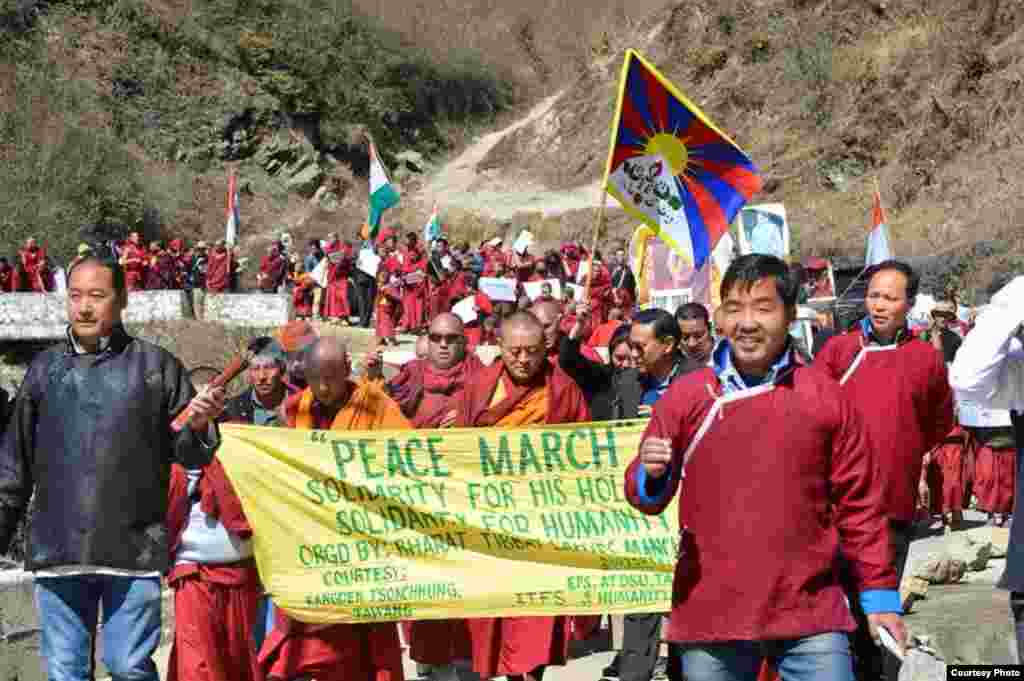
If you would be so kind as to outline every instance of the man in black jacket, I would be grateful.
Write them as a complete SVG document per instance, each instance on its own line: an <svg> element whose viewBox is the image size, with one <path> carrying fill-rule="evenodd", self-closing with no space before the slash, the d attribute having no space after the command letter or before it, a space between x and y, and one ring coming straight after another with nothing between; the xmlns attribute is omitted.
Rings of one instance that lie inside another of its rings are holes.
<svg viewBox="0 0 1024 681"><path fill-rule="evenodd" d="M89 257L75 264L69 275L67 310L71 324L65 341L36 356L14 401L11 421L0 447L0 554L6 552L17 524L35 491L26 549L26 569L35 572L42 635L41 650L51 681L78 681L90 678L91 644L101 603L104 617L104 662L114 679L159 680L152 656L159 643L161 612L160 574L168 571L169 551L165 522L171 462L177 461L194 468L209 462L218 439L213 421L223 407L223 389L213 389L197 397L181 362L163 349L128 335L120 319L127 302L124 271L115 261ZM192 411L188 425L175 433L171 421L186 407Z"/></svg>
<svg viewBox="0 0 1024 681"><path fill-rule="evenodd" d="M678 378L693 370L700 369L703 365L683 355L681 351L682 332L676 319L667 311L656 309L642 311L634 317L629 333L635 368L618 368L589 360L580 353L581 330L586 327L590 312L587 304L577 307L577 321L562 340L559 350L559 364L577 383L588 397L593 419L597 421L634 418L650 415L652 406ZM605 676L617 676L623 681L650 681L658 662L662 614L629 614L624 617L622 650L610 667L604 670ZM672 667L677 668L679 660L671 660Z"/></svg>

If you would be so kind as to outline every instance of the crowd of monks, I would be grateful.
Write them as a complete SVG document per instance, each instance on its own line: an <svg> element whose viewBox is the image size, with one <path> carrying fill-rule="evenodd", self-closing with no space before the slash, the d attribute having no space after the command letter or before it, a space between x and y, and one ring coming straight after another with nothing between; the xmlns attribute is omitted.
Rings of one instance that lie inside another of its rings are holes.
<svg viewBox="0 0 1024 681"><path fill-rule="evenodd" d="M617 251L610 271L596 257L590 303L581 306L544 295L511 303L490 301L476 286L477 274L515 277L520 283L555 278L572 282L586 254L573 243L541 258L501 251L499 242L486 243L478 254L440 242L428 253L410 233L399 247L397 234L385 232L380 239L375 318L380 347L367 355L360 378L354 378L353 357L346 342L335 336L319 336L312 324L300 320L283 327L249 370L250 391L235 400L237 408L226 410L225 420L299 429L354 430L489 427L505 428L589 421L591 398L560 365L559 350L563 337L583 338L582 354L596 362L630 361L598 353L635 314L633 276ZM233 565L176 566L170 580L176 591L177 634L169 679L195 679L194 669L217 669L209 679L346 679L403 680L400 627L412 658L436 681L454 681L456 665L469 665L482 679L503 676L522 681L540 681L547 666L567 663L570 641L588 638L598 626L600 618L575 616L477 619L373 624L307 625L291 619L264 597L254 561ZM923 459L922 488L916 504L919 521L941 515L953 528L973 494L995 523L1002 524L1012 509L1015 468L1015 446L1005 431L957 427ZM202 477L200 496L239 537L253 533L217 462ZM352 247L331 237L323 254L341 253L329 263L347 285L319 302L347 319L355 255ZM415 358L385 378L382 349L399 331L420 332ZM185 471L174 468L168 524L173 536L185 525ZM922 335L942 353L942 339L971 332L954 318L938 314ZM694 344L682 341L678 348L701 367L709 363L713 337ZM468 320L450 312L454 303L472 297L479 315ZM500 355L488 366L477 357L475 345L497 345ZM846 350L837 341L821 362L826 369ZM936 387L936 395L951 393L946 385ZM762 678L773 678L774 671L766 665ZM639 347L629 357L638 362Z"/></svg>
<svg viewBox="0 0 1024 681"><path fill-rule="evenodd" d="M184 239L171 239L166 245L161 241L153 241L146 245L138 232L132 232L126 239L109 243L104 248L109 249L124 269L128 291L155 290L185 290L221 293L238 291L244 261L238 248L229 246L224 240L216 241L211 249L203 240L187 248ZM16 261L12 263L6 257L0 257L0 292L49 292L58 290L58 273L70 271L75 263L91 255L98 255L96 247L81 243L66 269L59 266L33 238L29 238L18 252ZM275 255L264 257L257 280L261 290L274 292L285 280L284 245L279 243L271 247ZM281 272L273 286L265 278L264 271L272 271Z"/></svg>
<svg viewBox="0 0 1024 681"><path fill-rule="evenodd" d="M47 256L45 248L39 246L34 238L29 238L18 252L14 263L5 257L0 257L0 292L43 292L55 290L56 286L55 274L57 269L52 260Z"/></svg>
<svg viewBox="0 0 1024 681"><path fill-rule="evenodd" d="M497 320L519 307L541 300L555 300L553 288L541 286L531 299L524 284L557 281L561 294L557 302L571 302L574 293L566 284L585 284L589 253L571 241L539 255L504 247L500 236L472 249L467 242L452 246L444 237L424 246L415 231L401 235L393 230L382 230L373 246L377 269L360 267L360 253L353 241L341 241L336 234L329 234L326 241L313 241L305 258L292 257L285 285L291 288L296 314L301 319L310 318L370 326L371 320L383 345L396 345L398 333L424 334L430 320L470 297L479 319L466 319L472 346L494 340ZM596 325L608 319L611 308L632 309L635 301L635 283L622 247L616 250L607 266L600 253L595 253L593 273L589 275L590 300ZM480 278L512 280L516 300L495 300L480 289ZM272 252L260 262L264 281L277 282L280 270ZM322 277L312 274L325 258L327 262Z"/></svg>

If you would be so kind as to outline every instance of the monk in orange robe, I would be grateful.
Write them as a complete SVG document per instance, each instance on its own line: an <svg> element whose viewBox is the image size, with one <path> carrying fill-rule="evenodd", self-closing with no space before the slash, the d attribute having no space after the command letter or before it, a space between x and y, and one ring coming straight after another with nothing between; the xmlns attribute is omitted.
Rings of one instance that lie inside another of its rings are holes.
<svg viewBox="0 0 1024 681"><path fill-rule="evenodd" d="M395 623L310 625L297 622L276 609L274 627L265 640L260 651L259 662L268 680L290 681L298 677L313 677L320 681L403 681L402 655ZM351 380L351 360L348 347L337 337L322 337L309 348L304 370L309 387L289 397L282 405L283 419L289 427L308 430L384 430L409 429L413 426L378 383L369 381L356 383Z"/></svg>
<svg viewBox="0 0 1024 681"><path fill-rule="evenodd" d="M548 360L542 323L530 312L517 312L505 318L501 326L501 357L490 366L476 372L468 382L456 416L456 426L512 428L535 425L586 422L591 418L583 394L570 377ZM547 665L566 664L569 640L586 635L595 618L556 617L481 618L468 620L473 652L473 668L483 679L507 675L510 679L540 681Z"/></svg>

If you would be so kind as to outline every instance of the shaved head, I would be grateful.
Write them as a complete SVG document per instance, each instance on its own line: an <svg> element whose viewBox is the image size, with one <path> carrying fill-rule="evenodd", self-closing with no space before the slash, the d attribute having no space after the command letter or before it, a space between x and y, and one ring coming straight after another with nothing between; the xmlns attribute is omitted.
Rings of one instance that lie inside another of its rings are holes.
<svg viewBox="0 0 1024 681"><path fill-rule="evenodd" d="M538 302L528 310L542 325L545 343L548 353L556 352L561 335L560 325L562 318L562 305L555 301L550 300Z"/></svg>
<svg viewBox="0 0 1024 681"><path fill-rule="evenodd" d="M449 313L443 313L434 318L430 325L428 334L425 338L428 342L428 359L434 367L444 370L450 369L465 359L466 340L463 321L456 315Z"/></svg>
<svg viewBox="0 0 1024 681"><path fill-rule="evenodd" d="M430 325L430 332L449 333L464 333L464 324L460 317L452 313L441 313L434 318Z"/></svg>
<svg viewBox="0 0 1024 681"><path fill-rule="evenodd" d="M509 375L516 384L529 383L542 371L547 358L547 347L545 341L545 328L539 319L530 312L522 311L514 313L503 320L501 326L501 338L500 343L502 360Z"/></svg>
<svg viewBox="0 0 1024 681"><path fill-rule="evenodd" d="M351 374L351 361L348 344L336 337L319 337L308 347L305 353L304 369L306 379L317 401L328 407L341 408L347 400L350 392L349 381Z"/></svg>
<svg viewBox="0 0 1024 681"><path fill-rule="evenodd" d="M429 344L427 336L421 336L417 338L415 345L415 355L417 359L427 359L429 352Z"/></svg>

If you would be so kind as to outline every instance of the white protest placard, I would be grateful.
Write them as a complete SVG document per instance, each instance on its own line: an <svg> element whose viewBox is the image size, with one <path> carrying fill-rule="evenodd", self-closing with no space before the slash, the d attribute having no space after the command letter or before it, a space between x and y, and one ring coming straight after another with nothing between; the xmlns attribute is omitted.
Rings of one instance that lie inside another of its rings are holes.
<svg viewBox="0 0 1024 681"><path fill-rule="evenodd" d="M485 277L479 280L479 285L480 291L490 297L493 302L517 302L517 283L516 279Z"/></svg>
<svg viewBox="0 0 1024 681"><path fill-rule="evenodd" d="M328 283L327 278L329 262L327 258L322 258L320 261L310 274L317 285L321 288L327 288Z"/></svg>
<svg viewBox="0 0 1024 681"><path fill-rule="evenodd" d="M958 399L958 421L962 426L975 427L1008 427L1012 425L1010 414L1008 410L989 409L978 403L968 400Z"/></svg>
<svg viewBox="0 0 1024 681"><path fill-rule="evenodd" d="M531 232L527 230L523 230L516 239L513 245L513 251L522 256L534 243L534 238Z"/></svg>
<svg viewBox="0 0 1024 681"><path fill-rule="evenodd" d="M372 249L365 249L360 250L357 262L357 268L368 275L375 278L382 259L371 250Z"/></svg>
<svg viewBox="0 0 1024 681"><path fill-rule="evenodd" d="M583 259L579 264L577 271L576 277L576 281L579 285L585 283L586 278L590 268L590 263L589 259Z"/></svg>
<svg viewBox="0 0 1024 681"><path fill-rule="evenodd" d="M386 364L393 366L402 366L412 361L416 358L414 351L408 350L386 350L382 352L382 361Z"/></svg>
<svg viewBox="0 0 1024 681"><path fill-rule="evenodd" d="M790 235L785 206L780 203L746 206L740 211L738 231L740 254L756 253L776 256L783 259L789 256L790 248Z"/></svg>
<svg viewBox="0 0 1024 681"><path fill-rule="evenodd" d="M464 323L468 323L476 321L478 316L475 300L475 296L470 296L455 304L452 308L452 312L460 318Z"/></svg>
<svg viewBox="0 0 1024 681"><path fill-rule="evenodd" d="M542 281L528 282L522 284L527 295L531 301L535 300L541 296L544 284L549 284L551 287L551 296L557 300L561 300L562 294L560 281L557 279L551 279Z"/></svg>
<svg viewBox="0 0 1024 681"><path fill-rule="evenodd" d="M500 347L493 345L480 345L475 348L475 352L478 357L486 366L490 366L500 355Z"/></svg>
<svg viewBox="0 0 1024 681"><path fill-rule="evenodd" d="M652 290L650 293L650 307L661 309L673 314L680 305L693 301L693 292L692 288L682 288L680 289L674 289Z"/></svg>
<svg viewBox="0 0 1024 681"><path fill-rule="evenodd" d="M57 293L67 293L67 277L64 268L59 267L54 270L54 291Z"/></svg>

